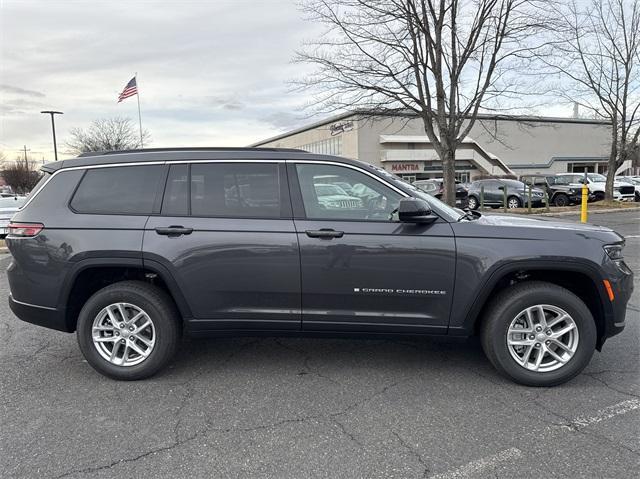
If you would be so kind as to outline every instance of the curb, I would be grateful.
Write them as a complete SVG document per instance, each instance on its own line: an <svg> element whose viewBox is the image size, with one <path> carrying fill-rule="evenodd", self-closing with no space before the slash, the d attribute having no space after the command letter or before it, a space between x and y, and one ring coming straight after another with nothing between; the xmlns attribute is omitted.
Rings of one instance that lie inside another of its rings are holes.
<svg viewBox="0 0 640 479"><path fill-rule="evenodd" d="M491 213L494 214L510 215L521 216L519 215L526 216L536 217L541 216L563 216L580 215L581 213L579 209L575 211L550 212L540 213L531 213L531 214L524 212L520 213L512 212L512 213L500 211L500 213ZM588 211L588 215L603 213L612 213L635 212L640 211L640 207L633 207L629 208L614 208L594 210Z"/></svg>

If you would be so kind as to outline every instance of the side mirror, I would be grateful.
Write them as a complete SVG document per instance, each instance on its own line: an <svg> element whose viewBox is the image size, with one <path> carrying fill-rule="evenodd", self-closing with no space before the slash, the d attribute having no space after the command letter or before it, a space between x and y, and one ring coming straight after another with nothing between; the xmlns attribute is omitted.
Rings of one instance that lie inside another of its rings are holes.
<svg viewBox="0 0 640 479"><path fill-rule="evenodd" d="M498 190L504 191L502 190L504 190L504 186L498 186Z"/></svg>
<svg viewBox="0 0 640 479"><path fill-rule="evenodd" d="M434 222L438 219L438 216L432 214L432 210L427 202L421 199L415 198L405 198L400 200L398 211L398 217L401 222L410 223L430 224Z"/></svg>

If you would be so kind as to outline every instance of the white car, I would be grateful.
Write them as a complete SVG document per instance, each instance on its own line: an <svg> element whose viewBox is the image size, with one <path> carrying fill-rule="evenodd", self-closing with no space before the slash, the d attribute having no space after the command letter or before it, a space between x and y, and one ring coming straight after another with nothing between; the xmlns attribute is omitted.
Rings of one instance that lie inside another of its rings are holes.
<svg viewBox="0 0 640 479"><path fill-rule="evenodd" d="M587 173L587 185L591 194L593 194L596 200L603 200L605 196L606 176L596 173ZM635 189L634 185L618 181L614 181L614 189L613 194L614 200L623 201L635 201ZM577 188L581 187L585 177L584 173L562 173L556 175L555 184L565 184Z"/></svg>
<svg viewBox="0 0 640 479"><path fill-rule="evenodd" d="M620 182L624 182L633 185L635 189L635 201L640 201L640 176L616 176L615 179Z"/></svg>
<svg viewBox="0 0 640 479"><path fill-rule="evenodd" d="M27 198L26 196L9 196L9 197L0 197L0 238L6 237L7 233L7 229L11 218L25 202Z"/></svg>

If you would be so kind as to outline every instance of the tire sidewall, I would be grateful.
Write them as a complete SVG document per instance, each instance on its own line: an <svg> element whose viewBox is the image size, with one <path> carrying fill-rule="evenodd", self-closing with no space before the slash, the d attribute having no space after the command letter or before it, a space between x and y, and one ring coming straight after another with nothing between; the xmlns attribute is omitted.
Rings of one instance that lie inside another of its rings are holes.
<svg viewBox="0 0 640 479"><path fill-rule="evenodd" d="M560 288L556 293L552 290L531 292L523 291L514 297L500 309L499 316L491 324L487 340L493 351L493 359L497 362L496 366L519 383L532 386L549 386L565 382L579 374L589 362L594 352L597 338L597 330L591 313L581 300L568 291ZM578 329L579 338L578 347L574 355L568 363L556 370L548 372L534 372L526 369L520 365L512 358L507 345L507 331L511 322L520 312L529 307L539 304L547 304L556 306L567 312L573 319Z"/></svg>
<svg viewBox="0 0 640 479"><path fill-rule="evenodd" d="M156 304L144 295L127 289L106 289L97 292L85 303L78 317L77 330L77 339L81 350L90 365L98 371L112 378L121 379L138 379L152 375L160 369L164 364L166 356L170 354L175 338L170 337L175 333L175 327ZM153 350L149 356L139 364L132 366L118 366L110 363L99 354L92 340L92 328L93 322L98 313L107 306L119 302L130 303L142 309L149 317L153 323L156 337Z"/></svg>
<svg viewBox="0 0 640 479"><path fill-rule="evenodd" d="M469 196L467 202L468 200L468 205L470 209L474 210L478 209L479 205L479 203L475 196ZM475 202L475 206L471 206L472 202L471 204L472 201Z"/></svg>

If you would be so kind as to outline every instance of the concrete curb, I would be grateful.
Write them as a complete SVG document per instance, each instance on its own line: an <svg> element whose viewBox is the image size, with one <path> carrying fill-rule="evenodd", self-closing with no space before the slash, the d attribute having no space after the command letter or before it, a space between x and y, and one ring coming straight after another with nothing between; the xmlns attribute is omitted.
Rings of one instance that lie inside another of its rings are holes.
<svg viewBox="0 0 640 479"><path fill-rule="evenodd" d="M533 217L544 216L563 216L580 215L580 209L575 211L571 211L553 212L553 211L542 213L536 213L518 212L504 213L502 210L498 213L491 213L494 214L500 214L529 216ZM612 213L635 212L640 211L640 207L634 207L630 208L614 208L594 210L589 210L588 215L604 213Z"/></svg>

